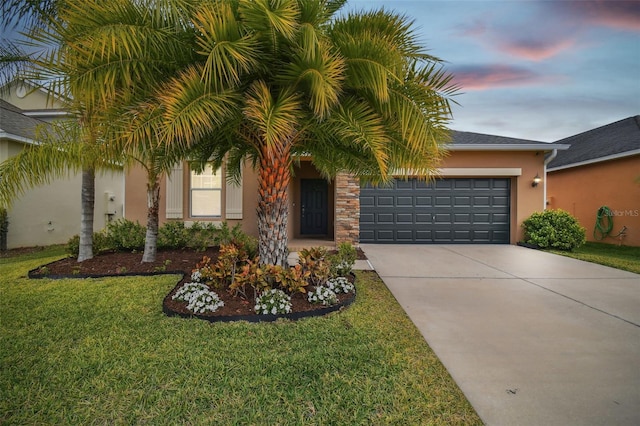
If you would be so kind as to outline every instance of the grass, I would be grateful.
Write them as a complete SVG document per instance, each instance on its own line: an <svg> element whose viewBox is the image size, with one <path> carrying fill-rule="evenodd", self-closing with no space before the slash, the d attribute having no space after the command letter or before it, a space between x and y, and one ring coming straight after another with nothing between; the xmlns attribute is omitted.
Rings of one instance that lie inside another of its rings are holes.
<svg viewBox="0 0 640 426"><path fill-rule="evenodd" d="M161 301L177 280L171 276L70 280L28 280L25 272L52 260L63 254L55 249L7 259L0 259L0 418L0 424L175 424L362 425L413 424L430 425L483 424L456 384L375 273L359 271L357 283L358 300L344 312L295 322L211 324L203 321L168 318L161 313Z"/></svg>
<svg viewBox="0 0 640 426"><path fill-rule="evenodd" d="M558 254L619 269L640 274L640 247L621 246L609 244L593 242L587 242L586 244L572 252L552 250L552 252Z"/></svg>

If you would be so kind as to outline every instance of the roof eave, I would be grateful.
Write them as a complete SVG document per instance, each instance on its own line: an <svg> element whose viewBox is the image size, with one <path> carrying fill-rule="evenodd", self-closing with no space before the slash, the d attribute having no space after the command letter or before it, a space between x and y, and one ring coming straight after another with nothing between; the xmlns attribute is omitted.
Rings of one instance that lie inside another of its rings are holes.
<svg viewBox="0 0 640 426"><path fill-rule="evenodd" d="M570 168L593 164L618 159L624 158L636 155L640 155L640 149L628 151L622 153L614 154L608 156L600 157L592 159L574 163L572 163L556 167L548 168L547 171L550 172L562 170Z"/></svg>
<svg viewBox="0 0 640 426"><path fill-rule="evenodd" d="M541 151L566 150L571 146L567 144L554 144L550 143L542 144L454 144L456 143L445 146L452 151Z"/></svg>
<svg viewBox="0 0 640 426"><path fill-rule="evenodd" d="M7 139L12 141L17 142L28 144L37 144L33 139L22 136L17 135L0 130L0 139Z"/></svg>

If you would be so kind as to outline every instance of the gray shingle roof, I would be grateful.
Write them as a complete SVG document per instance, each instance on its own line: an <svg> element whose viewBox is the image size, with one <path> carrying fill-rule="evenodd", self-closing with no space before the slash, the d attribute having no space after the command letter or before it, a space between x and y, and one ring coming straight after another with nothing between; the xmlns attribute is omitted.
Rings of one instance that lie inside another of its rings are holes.
<svg viewBox="0 0 640 426"><path fill-rule="evenodd" d="M538 150L549 151L553 149L567 149L568 146L554 145L550 143L538 141L477 133L452 130L451 133L451 141L449 147L452 150Z"/></svg>
<svg viewBox="0 0 640 426"><path fill-rule="evenodd" d="M570 149L563 151L559 151L557 157L547 166L551 169L592 162L603 161L609 157L622 155L640 150L640 114L613 123L554 142L554 144L571 144Z"/></svg>
<svg viewBox="0 0 640 426"><path fill-rule="evenodd" d="M5 101L0 99L0 132L4 132L13 135L28 139L33 139L35 136L35 130L38 125L47 124L44 121L24 115L21 109Z"/></svg>

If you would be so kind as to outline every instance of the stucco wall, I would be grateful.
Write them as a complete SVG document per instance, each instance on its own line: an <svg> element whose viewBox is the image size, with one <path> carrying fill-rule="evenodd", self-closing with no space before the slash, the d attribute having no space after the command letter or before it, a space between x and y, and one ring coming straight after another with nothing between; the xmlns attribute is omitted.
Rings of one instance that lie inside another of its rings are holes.
<svg viewBox="0 0 640 426"><path fill-rule="evenodd" d="M55 110L64 108L64 106L56 97L47 95L45 91L39 89L33 90L33 86L28 85L24 85L24 91L19 94L17 89L23 85L15 82L10 84L9 90L3 94L2 99L23 110L40 110L51 109Z"/></svg>
<svg viewBox="0 0 640 426"><path fill-rule="evenodd" d="M601 242L616 244L621 242L625 245L634 246L640 246L640 184L636 181L640 176L640 155L556 171L548 173L548 186L547 199L549 208L565 210L577 217L578 221L585 227L588 241L594 241L593 231L595 226L597 210L602 206L608 206L614 213L613 219L614 227L611 234L615 236L625 225L627 228L626 235L623 239L608 237Z"/></svg>
<svg viewBox="0 0 640 426"><path fill-rule="evenodd" d="M510 243L514 244L523 239L522 222L533 213L544 209L544 181L534 188L530 185L537 173L542 178L544 174L544 152L520 151L511 151L507 152L499 151L453 151L444 161L441 166L445 172L449 169L470 169L466 171L444 173L443 177L507 177L511 179L511 218ZM520 175L513 174L505 171L506 175L498 175L503 169L520 169ZM479 173L473 174L474 169L480 169ZM491 174L491 169L495 170L496 174Z"/></svg>
<svg viewBox="0 0 640 426"><path fill-rule="evenodd" d="M511 179L511 234L510 241L513 245L522 238L521 223L534 212L544 210L544 182L535 188L530 187L535 175L544 176L544 152L519 151L509 152L455 151L448 156L441 166L447 172L442 177L506 177ZM136 167L127 172L125 214L127 219L136 220L143 224L146 222L146 177L142 168ZM230 225L241 222L244 231L251 235L257 235L257 174L249 167L245 167L243 177L243 221L229 220ZM289 189L289 210L288 233L290 238L300 237L300 222L299 201L300 195L299 178L319 178L320 176L308 161L302 161L300 167L296 167L295 174ZM209 219L189 217L189 172L186 166L183 170L183 221L204 221L219 222L224 219ZM334 236L335 208L335 186L332 181L328 186L329 196L329 237ZM160 222L165 223L166 179L162 178L161 183ZM223 213L225 210L225 188L223 188ZM458 169L454 173L446 169ZM496 175L492 172L504 174Z"/></svg>
<svg viewBox="0 0 640 426"><path fill-rule="evenodd" d="M74 235L79 233L81 214L81 176L78 174L66 179L57 180L50 184L29 190L26 194L16 200L9 211L8 248L39 246L65 243ZM96 192L94 216L94 229L99 230L104 228L106 224L106 209L105 192L113 193L115 197L113 204L116 214L111 217L115 219L122 217L123 189L123 176L121 172L108 172L103 176L96 176Z"/></svg>
<svg viewBox="0 0 640 426"><path fill-rule="evenodd" d="M147 177L145 171L138 165L127 170L125 190L125 216L128 220L137 221L145 226L147 219L147 208L146 191ZM257 202L257 174L249 167L244 167L243 172L243 220L228 220L229 225L234 226L239 222L242 226L243 231L250 235L257 235L257 218L256 214ZM223 185L222 194L222 218L196 218L190 217L189 198L189 185L190 173L186 163L183 169L183 216L181 220L185 222L195 222L193 221L220 223L225 219L224 214L226 207L226 181ZM166 192L167 188L165 175L160 180L161 185L159 218L161 225L171 219L166 218Z"/></svg>

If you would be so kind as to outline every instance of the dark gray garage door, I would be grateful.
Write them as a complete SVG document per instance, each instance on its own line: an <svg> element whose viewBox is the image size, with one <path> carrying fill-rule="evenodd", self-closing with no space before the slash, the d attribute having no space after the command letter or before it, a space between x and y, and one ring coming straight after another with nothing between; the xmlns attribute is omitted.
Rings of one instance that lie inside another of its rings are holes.
<svg viewBox="0 0 640 426"><path fill-rule="evenodd" d="M449 178L427 183L415 179L405 180L396 180L390 187L379 187L365 186L361 188L360 201L360 243L509 243L510 219L510 179L474 178Z"/></svg>

